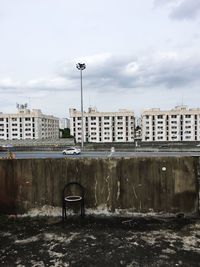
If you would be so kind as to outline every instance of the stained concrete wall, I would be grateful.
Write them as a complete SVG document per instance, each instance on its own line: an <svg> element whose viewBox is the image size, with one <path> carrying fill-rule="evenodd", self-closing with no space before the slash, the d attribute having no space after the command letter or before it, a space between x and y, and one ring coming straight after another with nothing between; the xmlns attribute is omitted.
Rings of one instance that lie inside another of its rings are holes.
<svg viewBox="0 0 200 267"><path fill-rule="evenodd" d="M86 208L96 209L100 206L104 206L109 210L113 212L119 209L126 212L130 211L135 212L150 212L148 211L177 213L181 212L188 213L194 213L198 211L198 179L199 159L190 157L174 158L176 157L158 158L153 158L89 159L30 159L8 160L0 160L0 213L20 213L25 212L32 208L39 207L44 205L61 206L61 194L63 186L68 182L73 181L78 181L85 187L85 202Z"/></svg>

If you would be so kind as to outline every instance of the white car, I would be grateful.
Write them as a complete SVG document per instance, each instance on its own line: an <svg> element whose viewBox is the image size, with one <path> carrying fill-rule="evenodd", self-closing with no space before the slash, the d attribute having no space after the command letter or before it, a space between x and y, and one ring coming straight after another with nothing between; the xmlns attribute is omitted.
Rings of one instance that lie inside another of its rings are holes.
<svg viewBox="0 0 200 267"><path fill-rule="evenodd" d="M78 148L74 147L71 147L67 148L64 150L62 152L63 155L77 155L81 153L81 150Z"/></svg>

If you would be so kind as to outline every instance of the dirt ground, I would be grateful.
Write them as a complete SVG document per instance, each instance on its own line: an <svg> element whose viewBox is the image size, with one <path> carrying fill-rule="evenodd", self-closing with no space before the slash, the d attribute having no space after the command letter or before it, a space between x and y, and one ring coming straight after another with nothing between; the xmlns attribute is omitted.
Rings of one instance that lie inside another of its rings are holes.
<svg viewBox="0 0 200 267"><path fill-rule="evenodd" d="M64 224L59 217L38 217L34 218L28 217L17 218L13 217L0 216L0 266L16 266L20 267L25 266L88 266L125 266L129 267L162 266L200 266L200 220L197 218L149 218L142 217L135 218L118 218L86 217L82 219L76 216L68 218Z"/></svg>

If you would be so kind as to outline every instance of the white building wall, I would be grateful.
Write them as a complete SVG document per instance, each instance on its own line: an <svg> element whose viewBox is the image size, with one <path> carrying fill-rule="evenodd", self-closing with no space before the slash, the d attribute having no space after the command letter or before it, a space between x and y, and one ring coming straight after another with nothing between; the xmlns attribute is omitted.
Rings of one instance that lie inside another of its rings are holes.
<svg viewBox="0 0 200 267"><path fill-rule="evenodd" d="M194 109L189 109L185 106L178 106L174 109L167 111L160 111L160 109L156 109L146 110L142 113L142 141L200 141L200 108Z"/></svg>
<svg viewBox="0 0 200 267"><path fill-rule="evenodd" d="M29 109L25 108L19 108L18 113L14 114L6 114L0 113L0 139L4 140L25 139L37 139L58 138L59 136L59 119L55 117L42 114L41 110L34 110L30 111Z"/></svg>
<svg viewBox="0 0 200 267"><path fill-rule="evenodd" d="M134 135L135 121L134 112L126 110L121 110L117 112L99 112L95 109L89 108L88 112L84 112L84 118L83 122L84 128L84 142L134 142ZM69 109L70 117L70 127L71 135L75 136L76 142L81 142L82 131L81 130L81 112L74 109Z"/></svg>

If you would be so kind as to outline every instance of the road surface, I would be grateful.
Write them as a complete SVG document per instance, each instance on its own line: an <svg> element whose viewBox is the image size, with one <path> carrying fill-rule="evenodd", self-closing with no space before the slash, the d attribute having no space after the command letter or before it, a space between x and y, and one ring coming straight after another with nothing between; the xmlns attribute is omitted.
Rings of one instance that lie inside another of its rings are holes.
<svg viewBox="0 0 200 267"><path fill-rule="evenodd" d="M110 158L131 157L186 157L184 156L192 157L190 156L199 157L200 155L200 151L198 152L180 152L182 151L176 152L143 152L145 151L137 152L124 152L116 151L118 152L102 151L84 151L79 155L62 155L62 152L48 151L39 151L23 152L19 151L21 152L15 152L16 159L38 158L81 158L85 157L90 158ZM5 158L9 155L5 152L0 152L0 159Z"/></svg>

